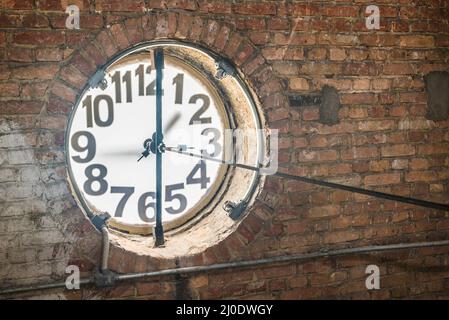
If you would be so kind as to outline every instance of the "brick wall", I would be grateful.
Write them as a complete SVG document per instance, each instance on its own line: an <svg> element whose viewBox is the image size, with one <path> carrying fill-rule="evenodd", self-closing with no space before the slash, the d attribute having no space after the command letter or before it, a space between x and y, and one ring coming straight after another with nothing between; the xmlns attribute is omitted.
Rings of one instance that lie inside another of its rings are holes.
<svg viewBox="0 0 449 320"><path fill-rule="evenodd" d="M98 264L101 238L77 207L68 189L64 156L64 132L69 112L85 82L108 57L138 42L162 38L183 39L202 45L231 59L240 67L247 81L259 96L270 127L280 129L280 170L287 172L449 204L449 119L429 120L424 76L432 71L449 71L449 2L445 0L422 0L255 1L199 1L33 0L1 0L0 35L0 289L63 280L67 264L77 264L87 276ZM117 272L134 272L257 258L343 247L448 239L449 219L446 213L304 184L268 176L255 205L232 235L201 254L170 260L159 260L125 251L115 245L111 249L110 268ZM322 259L306 262L152 280L121 284L113 288L99 289L91 286L78 291L61 293L67 298L120 297L158 298L430 298L449 298L449 247L440 247ZM291 98L319 94L325 85L337 89L340 102L336 123L328 125L321 123L319 104L294 105ZM381 268L381 290L367 291L365 287L365 267L374 263ZM380 6L381 30L366 30L364 10L370 3ZM77 4L81 10L81 30L67 30L65 26L67 4ZM48 295L58 290L30 294Z"/></svg>

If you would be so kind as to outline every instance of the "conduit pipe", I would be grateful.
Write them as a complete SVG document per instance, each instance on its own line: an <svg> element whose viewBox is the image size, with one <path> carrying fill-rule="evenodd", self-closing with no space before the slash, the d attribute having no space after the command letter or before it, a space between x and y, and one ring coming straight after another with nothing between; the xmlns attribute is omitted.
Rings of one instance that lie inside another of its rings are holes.
<svg viewBox="0 0 449 320"><path fill-rule="evenodd" d="M291 262L330 257L347 255L348 254L358 254L376 252L381 252L395 250L401 250L419 248L432 247L449 246L449 240L443 240L441 241L410 243L370 246L331 250L322 250L309 253L288 255L254 260L239 261L233 262L209 265L177 268L149 272L115 275L115 281L135 280L145 278L151 278L163 276L185 274L191 274L211 271L225 269L243 268L259 266L270 264ZM16 288L1 290L0 295L19 293L41 290L59 288L65 287L65 282L57 282L59 283L37 285L28 287ZM86 284L95 283L94 277L80 280L80 284Z"/></svg>
<svg viewBox="0 0 449 320"><path fill-rule="evenodd" d="M108 229L106 225L102 225L104 226L101 228L102 238L102 253L100 271L103 273L107 271L108 269L109 248L109 233Z"/></svg>

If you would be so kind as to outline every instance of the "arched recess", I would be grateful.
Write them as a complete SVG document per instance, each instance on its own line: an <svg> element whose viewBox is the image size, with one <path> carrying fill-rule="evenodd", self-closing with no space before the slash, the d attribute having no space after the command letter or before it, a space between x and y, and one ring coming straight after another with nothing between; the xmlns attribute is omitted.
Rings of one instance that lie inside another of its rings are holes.
<svg viewBox="0 0 449 320"><path fill-rule="evenodd" d="M249 86L260 102L260 112L264 122L264 127L270 127L270 123L278 120L278 115L288 112L288 104L283 91L283 84L273 73L270 65L250 39L239 32L230 24L190 12L171 12L167 13L151 13L122 20L102 30L93 38L83 42L56 74L49 92L49 98L47 106L60 107L68 118L69 111L89 79L93 76L96 70L117 54L142 42L161 39L172 39L190 42L208 49L232 61L238 68L241 76ZM130 272L139 272L169 268L217 263L231 260L249 258L251 255L248 247L267 224L273 214L270 208L270 194L276 189L275 180L268 177L262 184L255 200L242 219L233 224L231 228L208 246L190 254L168 258L163 255L158 255L156 250L141 252L132 249L132 243L123 243L113 239L110 251L109 267L114 271L121 273ZM73 240L73 249L71 255L71 261L93 266L98 263L101 244L101 237L81 210L72 204L73 208L66 211L64 215L63 231Z"/></svg>

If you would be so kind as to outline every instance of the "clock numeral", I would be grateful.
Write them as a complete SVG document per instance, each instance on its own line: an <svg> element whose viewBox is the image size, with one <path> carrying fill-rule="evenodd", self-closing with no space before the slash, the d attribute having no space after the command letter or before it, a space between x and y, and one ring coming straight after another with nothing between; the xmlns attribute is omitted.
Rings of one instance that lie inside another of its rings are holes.
<svg viewBox="0 0 449 320"><path fill-rule="evenodd" d="M133 193L134 193L135 189L134 187L111 187L111 193L122 193L124 194L122 198L119 202L114 215L116 217L122 217L124 208L127 202Z"/></svg>
<svg viewBox="0 0 449 320"><path fill-rule="evenodd" d="M105 178L107 174L107 168L100 164L92 164L85 169L85 174L88 179L84 184L84 190L88 195L97 196L104 194L108 188L108 184ZM93 188L93 183L96 182L100 185L96 192ZM94 175L94 170L98 170L100 172L96 175Z"/></svg>
<svg viewBox="0 0 449 320"><path fill-rule="evenodd" d="M201 152L203 156L216 157L220 155L221 151L221 144L218 143L218 141L221 137L221 135L220 131L216 128L205 128L201 133L201 135L206 136L207 136L211 133L213 136L213 138L209 140L209 145L211 145L214 147L214 151L212 153L208 153L206 149L202 149Z"/></svg>
<svg viewBox="0 0 449 320"><path fill-rule="evenodd" d="M155 85L156 87L156 82L155 80L151 81L145 88L144 71L145 65L141 64L136 68L135 72L135 76L138 77L138 92L139 96L143 96L145 95L149 96L153 96L156 94ZM147 74L151 74L152 69L150 65L148 65L145 70L146 75Z"/></svg>
<svg viewBox="0 0 449 320"><path fill-rule="evenodd" d="M146 95L152 96L156 95L156 80L153 80L146 88ZM162 91L162 96L163 94L163 89Z"/></svg>
<svg viewBox="0 0 449 320"><path fill-rule="evenodd" d="M145 95L144 76L144 65L142 64L140 64L138 68L136 68L135 72L135 76L139 77L138 78L138 86L139 96L143 96ZM148 65L145 71L146 74L151 74L151 67L152 66ZM147 91L149 90L147 89L146 89Z"/></svg>
<svg viewBox="0 0 449 320"><path fill-rule="evenodd" d="M111 78L111 82L115 84L115 101L116 103L120 103L122 102L121 97L121 84L120 80L121 76L120 71L116 71L112 77Z"/></svg>
<svg viewBox="0 0 449 320"><path fill-rule="evenodd" d="M174 76L173 83L176 87L175 90L175 104L182 104L183 102L183 94L184 78L184 74L180 73L179 72L175 78Z"/></svg>
<svg viewBox="0 0 449 320"><path fill-rule="evenodd" d="M184 189L184 183L179 183L181 184L167 185L166 188L165 197L165 201L179 200L179 208L175 209L171 207L166 208L166 211L171 214L176 214L181 213L186 209L187 205L187 200L186 198L182 193L174 194L173 191L180 190Z"/></svg>
<svg viewBox="0 0 449 320"><path fill-rule="evenodd" d="M87 163L91 161L95 156L96 152L96 143L95 138L90 132L84 131L79 131L72 135L71 140L71 145L74 150L78 152L82 152L87 151L85 158L81 158L80 156L72 156L73 160L79 163ZM87 143L85 147L79 145L79 140L81 137L85 137L87 139Z"/></svg>
<svg viewBox="0 0 449 320"><path fill-rule="evenodd" d="M191 184L199 184L201 185L201 189L203 189L207 188L207 184L210 183L210 179L211 178L207 177L206 170L206 164L204 160L200 160L187 177L186 182L188 185ZM199 170L200 172L200 177L198 178L193 177L196 175Z"/></svg>
<svg viewBox="0 0 449 320"><path fill-rule="evenodd" d="M100 127L106 127L111 125L114 119L113 101L111 97L107 95L99 95L95 97L93 104L93 109L92 106L92 97L93 96L89 95L84 99L82 107L86 107L86 119L87 127L89 128L93 127L93 122ZM106 102L108 113L106 120L102 120L100 116L100 104L102 101Z"/></svg>
<svg viewBox="0 0 449 320"><path fill-rule="evenodd" d="M122 102L121 81L121 75L120 71L116 71L112 77L111 78L111 82L115 84L115 97L116 103L120 103ZM124 82L126 86L126 102L132 102L132 94L131 75L131 71L127 71L123 77L122 82Z"/></svg>
<svg viewBox="0 0 449 320"><path fill-rule="evenodd" d="M147 199L150 198L153 200L157 199L156 198L156 196L155 192L148 192L141 195L138 201L138 214L142 221L149 223L154 222L156 217L155 216L156 205L154 201L152 202L147 203ZM147 214L147 210L148 208L152 208L153 210L153 214L151 218L149 218Z"/></svg>
<svg viewBox="0 0 449 320"><path fill-rule="evenodd" d="M132 95L131 78L131 71L127 71L123 77L123 81L126 85L126 102L128 103L132 102Z"/></svg>
<svg viewBox="0 0 449 320"><path fill-rule="evenodd" d="M202 114L206 112L210 105L210 100L209 96L202 94L198 94L192 96L189 101L190 104L196 104L197 100L202 100L203 104L199 110L193 115L189 123L189 125L200 124L208 124L212 122L211 118L209 117L205 117L201 118Z"/></svg>

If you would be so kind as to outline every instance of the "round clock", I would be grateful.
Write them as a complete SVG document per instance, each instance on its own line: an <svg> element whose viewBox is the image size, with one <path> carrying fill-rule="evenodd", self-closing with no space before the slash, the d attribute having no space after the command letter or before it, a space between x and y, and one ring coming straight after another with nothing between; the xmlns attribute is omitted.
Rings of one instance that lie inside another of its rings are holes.
<svg viewBox="0 0 449 320"><path fill-rule="evenodd" d="M86 86L72 112L68 124L66 140L70 182L77 199L85 211L95 214L106 212L112 217L108 223L116 229L133 233L150 234L157 221L157 210L161 211L161 221L166 231L180 226L198 215L209 204L228 187L226 183L229 167L218 162L225 160L227 145L233 141L232 131L235 127L235 114L229 110L233 100L243 102L237 91L236 98L226 98L216 79L206 72L206 68L187 47L166 44L148 44L128 51L112 59ZM167 151L171 149L191 152L219 160L215 162Z"/></svg>

